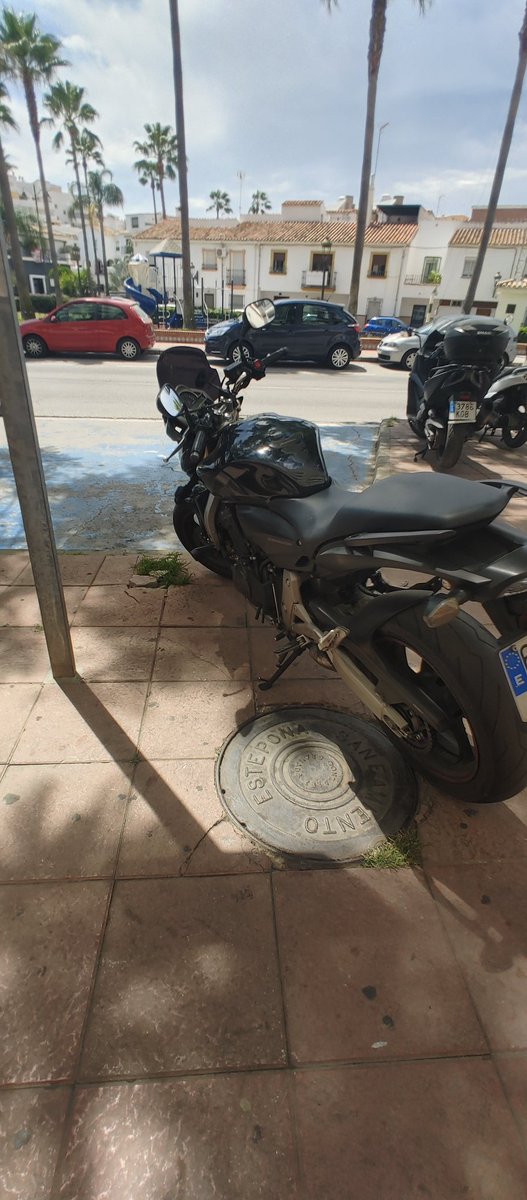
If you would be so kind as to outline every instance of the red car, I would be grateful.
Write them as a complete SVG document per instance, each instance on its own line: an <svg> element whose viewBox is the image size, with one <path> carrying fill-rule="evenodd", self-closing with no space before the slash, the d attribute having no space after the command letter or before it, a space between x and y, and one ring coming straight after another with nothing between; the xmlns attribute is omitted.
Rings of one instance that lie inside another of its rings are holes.
<svg viewBox="0 0 527 1200"><path fill-rule="evenodd" d="M112 299L105 297L87 297L73 300L54 310L47 317L21 322L20 329L25 355L29 358L41 358L49 352L72 353L115 353L127 360L136 359L144 351L154 345L154 331L152 321L135 302L125 299Z"/></svg>

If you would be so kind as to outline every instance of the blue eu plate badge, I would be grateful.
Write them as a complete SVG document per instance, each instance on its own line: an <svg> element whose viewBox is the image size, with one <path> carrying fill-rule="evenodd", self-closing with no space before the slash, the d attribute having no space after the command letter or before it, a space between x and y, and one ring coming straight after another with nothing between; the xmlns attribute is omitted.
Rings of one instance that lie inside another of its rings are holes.
<svg viewBox="0 0 527 1200"><path fill-rule="evenodd" d="M523 720L527 722L527 637L500 651L500 658L518 709Z"/></svg>

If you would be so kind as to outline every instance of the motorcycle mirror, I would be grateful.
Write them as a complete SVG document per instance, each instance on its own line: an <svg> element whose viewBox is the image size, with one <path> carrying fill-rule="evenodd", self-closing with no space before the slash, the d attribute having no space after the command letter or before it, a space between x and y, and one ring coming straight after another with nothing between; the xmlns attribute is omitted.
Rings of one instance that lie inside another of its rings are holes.
<svg viewBox="0 0 527 1200"><path fill-rule="evenodd" d="M275 307L272 301L268 299L264 299L250 303L244 310L244 318L252 328L258 329L263 327L268 324L274 319L275 313Z"/></svg>
<svg viewBox="0 0 527 1200"><path fill-rule="evenodd" d="M159 392L158 399L164 410L168 416L176 417L180 414L182 406L180 399L171 387L166 383Z"/></svg>

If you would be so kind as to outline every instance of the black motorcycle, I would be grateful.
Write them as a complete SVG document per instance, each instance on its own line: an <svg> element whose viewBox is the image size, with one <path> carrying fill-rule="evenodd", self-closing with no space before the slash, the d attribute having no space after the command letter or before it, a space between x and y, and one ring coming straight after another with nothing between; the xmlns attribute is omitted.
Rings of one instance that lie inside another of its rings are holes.
<svg viewBox="0 0 527 1200"><path fill-rule="evenodd" d="M157 370L160 387L157 403L189 481L175 493L174 528L180 541L193 557L213 571L230 579L265 619L275 625L279 642L277 670L259 686L268 689L298 656L308 653L339 676L393 737L410 762L443 791L469 802L499 801L520 791L527 778L527 589L527 538L497 519L513 496L527 492L513 481L475 483L423 473L390 477L356 494L341 488L328 476L317 425L271 413L240 420L241 392L252 380L263 378L267 364L281 353L228 366L222 382L199 348L172 347L159 357ZM480 601L499 631L499 642L461 607L468 601ZM262 300L245 309L245 320L254 327L273 318L273 305ZM388 579L393 567L417 573L426 580L404 589Z"/></svg>
<svg viewBox="0 0 527 1200"><path fill-rule="evenodd" d="M493 436L496 432L500 432L502 444L509 449L517 449L524 445L527 440L527 369L525 365L506 367L494 381L484 397L484 437L488 432Z"/></svg>
<svg viewBox="0 0 527 1200"><path fill-rule="evenodd" d="M484 420L484 398L503 361L510 334L503 323L487 318L462 317L449 320L443 319L427 329L422 339L408 383L407 419L413 432L427 443L422 455L429 454L432 466L445 470L451 469L458 462L467 438L483 426Z"/></svg>

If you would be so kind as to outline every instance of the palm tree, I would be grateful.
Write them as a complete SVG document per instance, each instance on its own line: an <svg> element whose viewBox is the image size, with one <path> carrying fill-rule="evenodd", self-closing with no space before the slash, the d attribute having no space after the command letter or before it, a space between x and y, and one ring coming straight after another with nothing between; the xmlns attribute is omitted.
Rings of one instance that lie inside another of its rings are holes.
<svg viewBox="0 0 527 1200"><path fill-rule="evenodd" d="M69 138L70 146L70 157L75 176L83 241L88 279L90 276L90 262L79 168L79 124L90 125L98 115L94 107L84 100L85 89L66 81L61 81L52 86L44 98L44 105L51 114L50 123L54 126L60 122ZM54 149L60 150L64 141L64 131L59 129L53 139Z"/></svg>
<svg viewBox="0 0 527 1200"><path fill-rule="evenodd" d="M36 14L16 14L13 10L4 8L0 25L0 62L5 73L19 81L24 90L30 126L36 150L42 197L45 211L49 250L52 264L57 302L61 303L62 299L58 274L58 264L40 144L41 123L39 119L36 90L39 85L50 82L58 68L68 64L58 55L62 44L53 35L41 33Z"/></svg>
<svg viewBox="0 0 527 1200"><path fill-rule="evenodd" d="M112 173L107 168L99 171L92 171L88 173L88 193L96 208L100 231L105 287L106 294L109 294L109 284L104 229L104 205L115 206L122 206L124 202L123 194L120 188L112 182Z"/></svg>
<svg viewBox="0 0 527 1200"><path fill-rule="evenodd" d="M183 282L183 297L184 321L186 328L194 328L194 298L191 271L190 234L188 197L187 163L185 132L181 50L178 4L178 0L169 0L173 57L173 67L177 140L179 149L178 166Z"/></svg>
<svg viewBox="0 0 527 1200"><path fill-rule="evenodd" d="M88 167L90 162L100 167L104 166L102 154L102 143L100 139L92 130L85 128L80 132L78 139L78 150L83 169L85 194L88 198ZM97 252L92 207L88 202L86 212L90 228L95 267L97 263Z"/></svg>
<svg viewBox="0 0 527 1200"><path fill-rule="evenodd" d="M175 180L178 163L178 141L176 136L169 125L164 126L157 122L153 124L145 124L144 128L148 138L144 142L135 141L134 148L141 158L154 161L158 178L163 218L167 218L164 191L164 178Z"/></svg>
<svg viewBox="0 0 527 1200"><path fill-rule="evenodd" d="M494 221L511 143L527 64L527 2L522 25L519 34L519 52L516 72L494 177L480 243L473 272L462 309L463 313L470 313L478 284Z"/></svg>
<svg viewBox="0 0 527 1200"><path fill-rule="evenodd" d="M157 221L156 188L159 190L157 163L147 159L140 159L133 164L134 168L138 173L139 177L139 183L143 186L150 185L152 192L155 225Z"/></svg>
<svg viewBox="0 0 527 1200"><path fill-rule="evenodd" d="M30 317L35 316L24 269L17 225L17 216L14 209L8 174L8 165L0 137L0 194L10 251L15 277L21 312L24 317ZM8 95L7 90L0 80L0 129L17 129L16 123L6 102Z"/></svg>
<svg viewBox="0 0 527 1200"><path fill-rule="evenodd" d="M358 309L360 277L366 229L368 218L369 195L375 122L375 113L378 81L386 26L386 13L388 0L372 0L370 22L368 53L368 86L359 203L357 217L353 263L348 306L351 312L356 313ZM329 12L338 5L338 0L323 0ZM422 15L432 0L417 0Z"/></svg>
<svg viewBox="0 0 527 1200"><path fill-rule="evenodd" d="M257 214L271 210L272 206L270 200L265 192L257 190L252 196L252 201L248 211L253 214Z"/></svg>
<svg viewBox="0 0 527 1200"><path fill-rule="evenodd" d="M210 192L209 197L212 201L212 204L208 207L206 211L216 210L216 218L219 220L220 212L226 214L232 213L231 200L227 193L218 189Z"/></svg>

